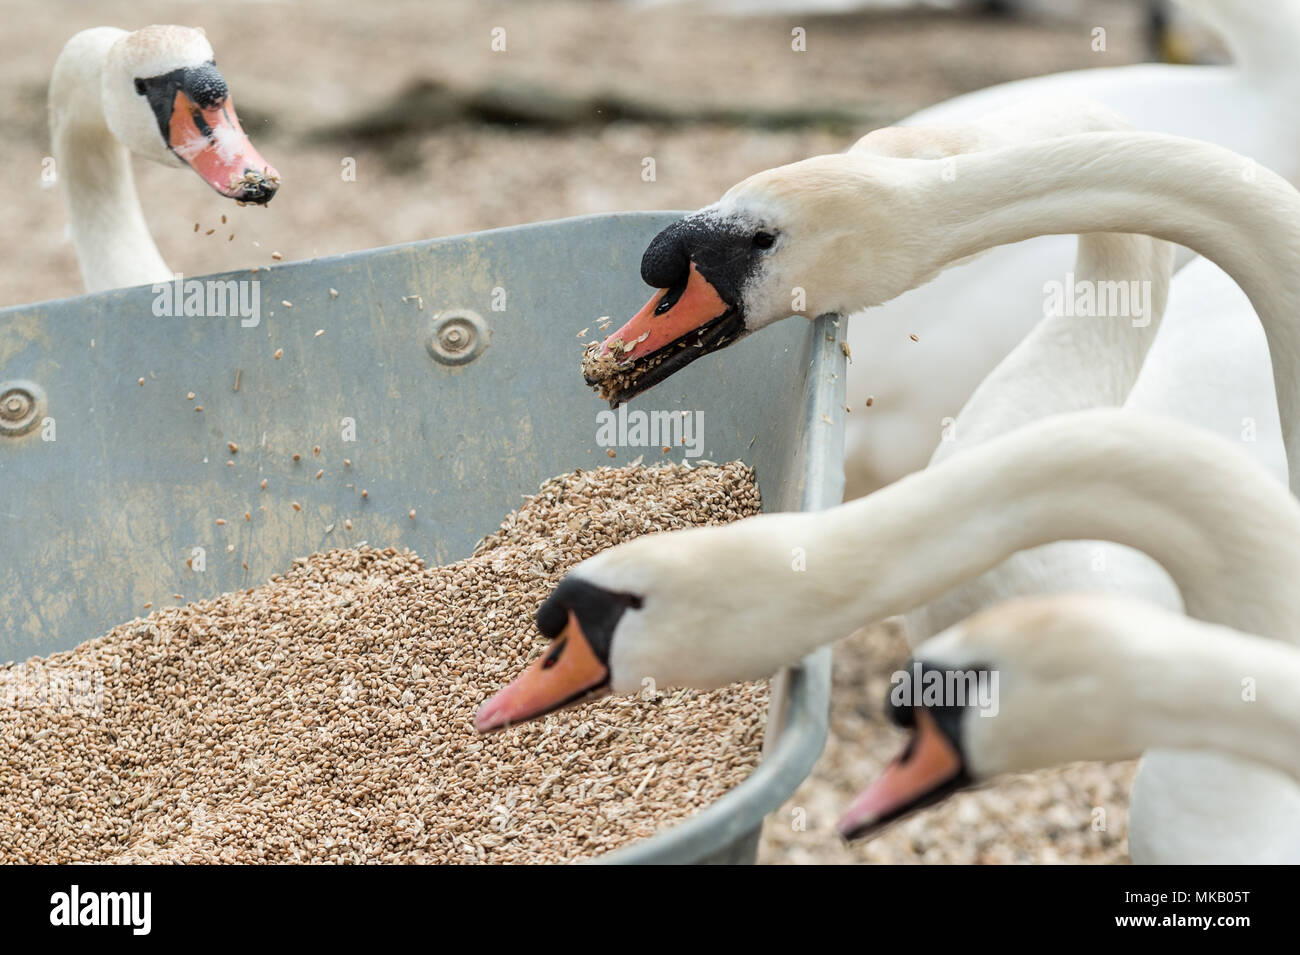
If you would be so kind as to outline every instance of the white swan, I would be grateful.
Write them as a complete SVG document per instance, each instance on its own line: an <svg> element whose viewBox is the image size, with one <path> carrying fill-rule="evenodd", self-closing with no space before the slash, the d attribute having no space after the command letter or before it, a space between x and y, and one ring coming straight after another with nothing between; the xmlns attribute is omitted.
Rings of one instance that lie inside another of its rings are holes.
<svg viewBox="0 0 1300 955"><path fill-rule="evenodd" d="M1237 443L1283 484L1289 477L1266 342L1250 302L1227 274L1199 256L1174 276L1165 319L1123 407L1167 415L1209 429ZM965 584L905 616L905 631L912 646L980 609L1014 596L1074 589L1109 590L1131 594L1173 610L1182 604L1168 576L1151 559L1125 548L1098 542L1054 543L1015 555L997 569ZM1047 354L1032 355L1040 331L1036 328L980 386L953 426L954 440L940 445L934 460L942 460L990 433L1000 433L1027 419L1026 410L1044 414L1081 407L1079 392L1073 403L1051 401L1061 369ZM974 423L978 428L966 428L967 411L995 410L979 400L996 388L1006 415L1003 428L991 428L988 418ZM1106 367L1107 354L1074 361L1080 368L1062 379L1073 383L1085 368ZM1004 377L1021 357L1035 360L1034 368L1020 368L1024 375ZM1113 356L1123 359L1129 349L1120 344Z"/></svg>
<svg viewBox="0 0 1300 955"><path fill-rule="evenodd" d="M980 380L1030 328L1045 277L1063 277L1071 262L1072 242L1062 236L994 250L977 263L958 265L925 286L850 320L848 338L856 359L848 378L848 398L856 413L846 423L846 497L856 496L924 465L941 434L943 419L954 416ZM1235 64L1230 67L1196 67L1153 64L1074 71L1007 83L961 96L921 111L901 121L901 125L958 124L1024 99L1089 96L1126 115L1138 128L1211 141L1248 156L1294 182L1300 179L1300 133L1294 120L1300 80L1292 52L1300 42L1300 2L1287 0L1242 4L1233 0L1180 0L1188 12L1212 26L1227 42ZM874 397L870 411L862 407L868 394Z"/></svg>
<svg viewBox="0 0 1300 955"><path fill-rule="evenodd" d="M1187 244L1218 259L1243 286L1264 323L1275 365L1278 405L1289 457L1299 440L1295 376L1297 293L1297 193L1284 181L1217 147L1153 134L1094 133L935 160L906 160L858 154L820 158L755 176L730 191L719 204L670 228L651 245L644 268L652 275L675 276L623 334L629 343L639 336L638 328L668 320L679 340L693 313L697 319L684 359L674 345L630 353L635 367L647 367L652 378L718 344L718 335L733 338L783 317L788 289L798 286L806 292L810 313L852 311L923 281L944 265L993 245L1040 232L1144 231ZM1160 810L1169 821L1139 827L1152 835L1152 845L1133 844L1134 858L1178 858L1172 821L1201 811L1185 776L1186 760L1157 753L1145 761L1134 795L1134 815ZM947 613L959 615L991 598L965 595ZM1058 572L1049 580L1027 582L1029 591L1062 586ZM908 609L946 594L947 586L920 597ZM919 523L914 532L924 534L937 525ZM1196 350L1213 349L1212 342L1195 342Z"/></svg>
<svg viewBox="0 0 1300 955"><path fill-rule="evenodd" d="M1010 601L976 615L924 643L893 684L888 705L895 722L912 728L912 739L902 754L855 800L839 823L845 837L866 836L957 789L1005 774L1052 767L1075 760L1126 760L1154 748L1177 750L1195 775L1194 786L1238 820L1229 832L1214 824L1181 832L1183 857L1204 863L1224 859L1273 864L1300 863L1300 650L1293 646L1194 620L1129 598L1077 593ZM1268 780L1271 800L1258 816L1259 803L1232 805L1237 774ZM1132 841L1142 840L1145 823L1135 818L1130 825ZM982 700L968 691L981 688L987 693Z"/></svg>
<svg viewBox="0 0 1300 955"><path fill-rule="evenodd" d="M1055 413L1104 406L1123 406L1164 413L1214 430L1241 443L1285 483L1287 475L1267 345L1253 308L1229 276L1200 257L1174 277L1168 318L1161 324L1172 259L1169 245L1145 237L1110 234L1080 235L1077 260L1069 278L1075 288L1095 294L1097 314L1055 313L1044 318L982 382L946 431L931 464L1029 421ZM1014 596L1065 590L1106 590L1130 594L1175 610L1182 607L1176 589L1162 569L1143 554L1104 542L1059 542L1014 555L1001 566L905 616L905 631L912 646L980 609ZM1072 121L1077 128L1123 128L1127 123L1097 103L1029 102L993 113L979 124L990 144L1038 132L1050 135ZM949 126L884 129L868 139L893 136L894 154L904 155L954 140ZM1125 294L1108 303L1099 291L1115 284ZM1148 314L1137 314L1134 303L1144 305Z"/></svg>
<svg viewBox="0 0 1300 955"><path fill-rule="evenodd" d="M1101 281L1148 282L1152 288L1148 325L1117 315L1045 317L977 388L935 452L932 464L1037 417L1086 407L1116 405L1163 413L1216 430L1252 453L1284 483L1287 473L1267 345L1253 308L1239 288L1216 266L1199 257L1175 277L1166 322L1159 324L1170 259L1152 256L1150 245L1131 235L1081 235L1074 274L1083 288ZM1011 597L1083 589L1134 595L1176 611L1183 607L1176 586L1160 566L1143 553L1108 542L1061 541L1017 553L998 566L904 616L905 632L912 646L973 613ZM1134 819L1133 850L1140 859L1170 852L1168 827L1150 823L1205 766L1183 753L1156 753L1144 761L1133 791ZM1001 110L986 121L989 136L996 136L1005 117L1019 130L1032 130L1039 121L1039 109L1029 104L1020 110ZM902 129L898 146L944 136L946 127ZM1085 106L1068 111L1084 123L1105 124L1107 116ZM1141 844L1152 831L1155 847ZM1282 794L1279 805L1292 805Z"/></svg>
<svg viewBox="0 0 1300 955"><path fill-rule="evenodd" d="M929 280L947 266L989 248L1044 233L1140 232L1185 245L1220 264L1246 293L1263 324L1276 374L1277 401L1288 458L1300 453L1300 375L1294 374L1300 354L1300 194L1280 177L1221 147L1161 134L1100 132L1066 136L935 160L894 158L857 152L815 158L757 174L729 190L719 202L677 222L657 236L643 257L643 278L661 289L605 346L623 343L608 393L617 400L644 389L702 355L787 316L793 291L807 304L807 314L850 313L890 299Z"/></svg>
<svg viewBox="0 0 1300 955"><path fill-rule="evenodd" d="M70 38L55 63L49 91L49 117L53 154L86 291L169 281L173 278L150 234L139 205L130 164L131 153L169 165L189 165L219 193L242 202L267 203L278 188L278 173L257 153L240 126L224 79L214 64L213 52L202 30L176 26L150 26L130 33L107 26L85 30Z"/></svg>
<svg viewBox="0 0 1300 955"><path fill-rule="evenodd" d="M944 261L934 272L887 295L845 303L854 313L871 304L870 312L850 319L848 336L854 358L849 370L848 395L853 412L846 425L846 497L855 497L926 464L940 437L943 420L955 416L975 387L1041 315L1045 279L1066 277L1074 254L1074 239L1059 235L991 251L969 265ZM1300 42L1300 0L1267 0L1246 5L1226 0L1183 0L1185 5L1221 30L1235 54L1234 67L1185 67L1154 64L1078 71L1015 82L972 93L929 108L903 121L906 125L965 124L1029 98L1067 100L1081 96L1096 99L1132 120L1137 127L1218 142L1291 179L1300 178L1300 125L1290 122L1300 87L1300 74L1293 69L1293 51ZM808 277L792 274L772 306L788 314L799 304L793 289L809 285ZM719 323L706 350L753 329L735 321ZM641 272L649 284L664 287L671 272L646 261ZM684 354L661 360L658 373L644 381L646 387L684 364ZM878 251L867 245L854 264L866 272L878 267ZM834 253L847 269L854 258L848 245ZM666 324L664 332L690 333L691 323ZM929 224L906 220L899 226L921 226L918 237L929 238ZM868 135L854 149L859 153L877 148ZM710 208L735 213L725 201ZM935 169L935 199L943 191ZM617 333L626 343L641 335ZM1035 232L1076 232L1070 227ZM911 214L907 207L893 206L900 215ZM870 409L863 407L868 394L875 398ZM1013 194L1014 181L999 185Z"/></svg>
<svg viewBox="0 0 1300 955"><path fill-rule="evenodd" d="M649 536L612 548L578 565L538 610L538 629L554 639L544 656L482 707L476 721L481 731L535 716L592 692L635 692L646 677L663 686L715 687L737 680L762 678L864 625L924 604L992 568L1018 551L1059 540L1106 540L1135 548L1154 558L1174 579L1190 616L1294 644L1300 615L1300 503L1234 443L1169 418L1124 409L1100 409L1043 418L860 499L817 514L769 514L730 525ZM1163 795L1156 819L1141 818L1147 843L1132 843L1136 861L1189 861L1179 833L1210 824L1233 846L1251 826L1250 814L1267 816L1273 792L1269 778L1244 772L1223 779L1218 797L1194 786ZM1224 800L1251 811L1224 816Z"/></svg>
<svg viewBox="0 0 1300 955"><path fill-rule="evenodd" d="M1161 325L1173 266L1173 246L1151 237L1110 233L1080 234L1073 270L1055 281L1070 307L1047 314L983 380L955 418L948 420L929 466L1030 421L1056 413L1125 404ZM1012 555L1006 562L904 616L904 633L912 646L971 613L1010 597L1055 590L1092 589L1137 594L1165 606L1181 610L1181 601L1169 576L1145 554L1105 542L1056 542ZM889 127L868 135L860 143L870 153L903 157L935 158L1074 132L1132 128L1126 119L1086 98L1078 101L1027 101L996 111L975 124ZM1077 315L1075 288L1093 293L1093 309ZM1097 301L1097 289L1123 290L1122 301ZM1265 373L1269 368L1267 346L1260 342L1255 355ZM1218 330L1230 337L1237 329L1229 325ZM961 130L979 130L976 142ZM1251 312L1250 325L1259 325Z"/></svg>

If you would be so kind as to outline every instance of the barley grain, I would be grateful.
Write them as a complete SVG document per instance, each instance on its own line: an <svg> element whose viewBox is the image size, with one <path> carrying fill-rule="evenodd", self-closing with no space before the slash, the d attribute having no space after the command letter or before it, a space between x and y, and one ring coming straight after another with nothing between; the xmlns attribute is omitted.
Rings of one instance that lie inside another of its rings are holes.
<svg viewBox="0 0 1300 955"><path fill-rule="evenodd" d="M767 696L765 683L592 702L482 738L471 729L475 708L542 650L531 616L551 588L578 560L643 533L724 522L757 512L759 498L748 467L733 465L602 468L552 479L461 562L429 569L411 552L361 546L306 556L261 586L159 611L116 627L103 637L20 668L56 667L103 674L102 711L0 705L0 862L561 862L586 858L648 836L707 805L746 777L758 762ZM13 664L0 670L0 680L19 677Z"/></svg>

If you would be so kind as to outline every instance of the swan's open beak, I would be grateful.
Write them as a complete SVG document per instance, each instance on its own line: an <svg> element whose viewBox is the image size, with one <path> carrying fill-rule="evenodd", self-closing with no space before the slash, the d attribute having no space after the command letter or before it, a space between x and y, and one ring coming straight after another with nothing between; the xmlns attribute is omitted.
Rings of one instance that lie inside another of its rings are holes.
<svg viewBox="0 0 1300 955"><path fill-rule="evenodd" d="M260 204L268 203L279 187L279 174L256 150L242 129L229 96L215 106L207 108L198 106L182 88L175 93L168 129L168 142L173 152L190 166L220 194L239 201Z"/></svg>
<svg viewBox="0 0 1300 955"><path fill-rule="evenodd" d="M917 707L913 735L904 751L890 763L877 779L855 799L837 824L842 838L851 839L874 835L889 824L942 799L968 782L961 755L927 709Z"/></svg>
<svg viewBox="0 0 1300 955"><path fill-rule="evenodd" d="M484 703L476 714L475 727L478 732L485 733L511 724L529 720L607 692L609 683L609 670L601 661L584 635L574 612L569 610L567 624L548 646L546 652L516 679Z"/></svg>
<svg viewBox="0 0 1300 955"><path fill-rule="evenodd" d="M684 283L677 287L658 290L640 311L599 346L593 346L583 360L583 373L588 384L599 387L601 395L614 407L665 379L691 362L741 337L744 330L743 317L738 309L728 305L692 262Z"/></svg>

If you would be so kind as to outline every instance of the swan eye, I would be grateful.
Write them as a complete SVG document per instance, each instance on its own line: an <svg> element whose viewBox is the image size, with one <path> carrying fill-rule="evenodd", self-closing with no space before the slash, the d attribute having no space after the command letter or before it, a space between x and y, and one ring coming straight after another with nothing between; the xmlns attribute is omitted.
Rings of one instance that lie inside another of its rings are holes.
<svg viewBox="0 0 1300 955"><path fill-rule="evenodd" d="M140 78L135 78L134 83L135 91L140 95L145 95L146 91L146 84L144 80Z"/></svg>
<svg viewBox="0 0 1300 955"><path fill-rule="evenodd" d="M772 247L775 241L775 234L765 231L759 231L754 234L752 241L754 247L760 249L768 249Z"/></svg>

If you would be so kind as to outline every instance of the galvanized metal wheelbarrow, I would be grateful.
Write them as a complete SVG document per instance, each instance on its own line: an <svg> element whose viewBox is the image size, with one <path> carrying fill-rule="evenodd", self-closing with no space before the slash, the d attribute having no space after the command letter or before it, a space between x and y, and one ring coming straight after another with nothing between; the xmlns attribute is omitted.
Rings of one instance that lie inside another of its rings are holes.
<svg viewBox="0 0 1300 955"><path fill-rule="evenodd" d="M0 662L70 648L154 607L256 585L308 552L360 543L409 547L428 560L458 560L547 476L610 462L595 438L602 404L581 382L579 330L606 314L618 320L638 309L646 295L636 268L643 248L677 213L630 213L577 218L44 303L0 311L0 580ZM844 369L840 322L828 315L813 322L786 321L692 366L636 400L637 408L702 412L703 459L752 463L767 510L819 509L838 503L843 487ZM610 863L754 861L762 820L785 800L812 768L826 740L830 654L823 649L775 679L763 761L750 778L712 805L666 832L603 857ZM241 517L265 504L256 522ZM618 464L638 453L623 448Z"/></svg>

